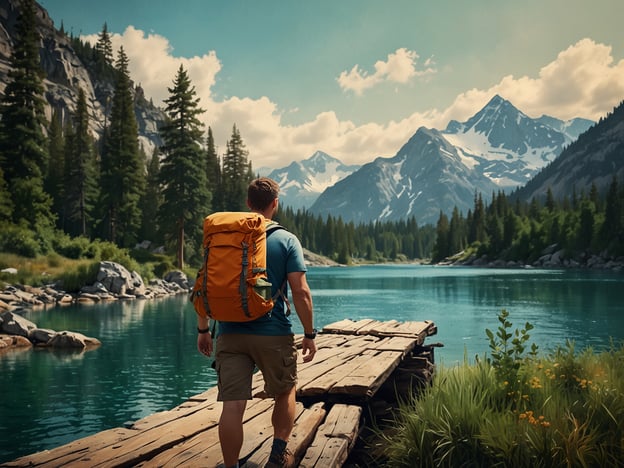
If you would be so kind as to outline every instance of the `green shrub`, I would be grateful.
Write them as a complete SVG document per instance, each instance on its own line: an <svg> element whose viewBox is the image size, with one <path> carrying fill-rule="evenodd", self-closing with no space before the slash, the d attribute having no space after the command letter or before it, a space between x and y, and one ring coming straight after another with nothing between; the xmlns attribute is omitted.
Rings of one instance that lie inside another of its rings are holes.
<svg viewBox="0 0 624 468"><path fill-rule="evenodd" d="M139 267L137 261L130 256L128 249L118 247L116 244L106 241L96 240L90 243L88 257L101 261L109 261L121 264L130 271L138 271Z"/></svg>
<svg viewBox="0 0 624 468"><path fill-rule="evenodd" d="M6 225L0 232L0 252L12 253L26 257L34 258L41 253L41 248L37 238L36 233L26 228L13 225Z"/></svg>
<svg viewBox="0 0 624 468"><path fill-rule="evenodd" d="M72 292L77 292L84 286L94 284L97 280L97 276L100 266L100 261L93 261L91 262L81 264L74 268L64 272L60 275L59 282L61 286L65 291Z"/></svg>
<svg viewBox="0 0 624 468"><path fill-rule="evenodd" d="M73 259L92 258L94 257L90 257L90 251L91 241L87 238L83 236L80 236L72 238L66 234L58 235L54 243L54 248L56 252L68 258Z"/></svg>
<svg viewBox="0 0 624 468"><path fill-rule="evenodd" d="M168 272L176 269L175 265L169 260L163 260L155 265L153 269L154 274L157 278L162 279Z"/></svg>

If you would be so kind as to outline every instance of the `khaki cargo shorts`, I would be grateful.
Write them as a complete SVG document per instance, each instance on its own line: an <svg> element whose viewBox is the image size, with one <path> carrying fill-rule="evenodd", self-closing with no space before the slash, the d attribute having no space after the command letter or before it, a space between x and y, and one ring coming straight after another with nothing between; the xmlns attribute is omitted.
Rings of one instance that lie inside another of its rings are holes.
<svg viewBox="0 0 624 468"><path fill-rule="evenodd" d="M291 389L297 382L297 351L294 341L294 335L278 336L266 336L243 334L221 334L217 339L216 347L215 366L218 378L218 401L248 400L252 398L251 386L253 374L256 367L261 371L265 382L264 390L269 397L274 397Z"/></svg>

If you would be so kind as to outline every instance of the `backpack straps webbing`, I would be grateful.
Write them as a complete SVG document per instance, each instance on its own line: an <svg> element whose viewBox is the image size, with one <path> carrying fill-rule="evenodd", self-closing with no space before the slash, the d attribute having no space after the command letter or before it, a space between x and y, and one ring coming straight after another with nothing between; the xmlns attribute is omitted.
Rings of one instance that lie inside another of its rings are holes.
<svg viewBox="0 0 624 468"><path fill-rule="evenodd" d="M286 306L286 311L285 315L289 316L291 312L290 304L285 291L287 283L287 279L286 278L272 299L274 302L280 296L283 300L283 301ZM274 232L281 229L285 230L287 229L276 222L271 222L266 228L266 237L268 238Z"/></svg>
<svg viewBox="0 0 624 468"><path fill-rule="evenodd" d="M205 271L203 277L203 281L202 298L206 312L208 317L210 317L210 309L208 301L207 292L207 271ZM205 247L203 268L207 269L207 263L209 252L209 244Z"/></svg>
<svg viewBox="0 0 624 468"><path fill-rule="evenodd" d="M249 313L247 297L247 277L248 257L249 245L245 242L241 242L242 252L242 269L240 277L239 286L239 291L242 301L242 307L245 315L249 316Z"/></svg>

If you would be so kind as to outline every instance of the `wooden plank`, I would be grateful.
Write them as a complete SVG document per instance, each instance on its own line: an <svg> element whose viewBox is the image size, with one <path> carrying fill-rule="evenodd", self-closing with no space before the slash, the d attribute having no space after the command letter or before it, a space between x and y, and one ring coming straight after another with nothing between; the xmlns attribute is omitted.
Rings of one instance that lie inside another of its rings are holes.
<svg viewBox="0 0 624 468"><path fill-rule="evenodd" d="M318 428L325 419L327 413L324 403L319 402L304 410L296 420L287 448L293 453L295 460L301 459L316 434ZM265 465L269 457L272 444L272 436L264 445L258 448L245 462L244 466L253 467L255 466L260 467Z"/></svg>
<svg viewBox="0 0 624 468"><path fill-rule="evenodd" d="M373 345L368 349L374 349L380 351L399 351L403 353L403 356L405 356L414 349L417 344L417 339L413 337L386 337Z"/></svg>
<svg viewBox="0 0 624 468"><path fill-rule="evenodd" d="M219 442L218 425L215 426L192 437L169 449L158 454L149 460L142 462L139 466L149 467L156 466L205 466L207 462L211 460L211 457L221 457L221 451ZM245 432L254 431L247 428L257 424L257 417L267 414L269 420L273 405L269 401L255 399L248 402L245 414L243 418L245 426Z"/></svg>
<svg viewBox="0 0 624 468"><path fill-rule="evenodd" d="M356 321L350 319L346 319L329 325L324 326L322 331L325 333L357 334L361 334L363 329L365 329L373 323L377 323L377 321L372 319L364 319Z"/></svg>
<svg viewBox="0 0 624 468"><path fill-rule="evenodd" d="M217 428L206 433L200 434L159 455L144 463L144 467L185 466L191 467L198 466L214 466L218 461L222 462L222 455ZM271 417L273 408L273 401L266 400L265 403L271 403L264 406L264 411L249 416L247 410L244 419L244 437L240 455L241 459L245 459L254 453L268 441L272 439ZM297 404L295 417L297 417L305 410L301 404Z"/></svg>
<svg viewBox="0 0 624 468"><path fill-rule="evenodd" d="M165 425L139 432L137 436L126 440L122 447L106 447L94 453L90 462L90 467L131 466L152 458L163 451L170 449L176 445L206 430L216 427L220 413L220 407L212 406L203 411L196 412L186 417L175 420ZM266 410L273 402L260 400L252 401L245 414L245 418L252 418Z"/></svg>
<svg viewBox="0 0 624 468"><path fill-rule="evenodd" d="M106 430L96 434L82 438L67 444L51 449L24 456L12 461L2 463L1 467L20 467L43 466L63 466L73 462L77 462L84 457L88 457L91 450L110 445L118 444L126 439L136 435L136 431L123 428L113 428L115 429Z"/></svg>
<svg viewBox="0 0 624 468"><path fill-rule="evenodd" d="M361 350L348 361L342 361L338 363L330 361L326 371L317 378L301 387L300 391L302 395L315 395L329 393L337 394L342 393L359 396L365 395L367 392L361 389L352 393L347 392L339 383L347 376L351 375L360 367L366 364L373 356L365 350ZM368 384L364 384L364 387L368 388Z"/></svg>
<svg viewBox="0 0 624 468"><path fill-rule="evenodd" d="M168 411L163 411L149 415L133 423L130 428L141 431L148 430L170 422L190 415L199 411L210 411L211 413L220 412L221 407L221 403L216 401L204 402L190 407L180 406Z"/></svg>
<svg viewBox="0 0 624 468"><path fill-rule="evenodd" d="M361 356L356 360L353 361L354 367L328 391L331 394L337 394L354 395L372 397L399 364L402 356L402 352L392 352L374 353L370 352Z"/></svg>
<svg viewBox="0 0 624 468"><path fill-rule="evenodd" d="M299 464L299 468L316 467L330 468L341 467L344 463L359 434L361 414L362 410L360 406L336 404L331 409L324 424L320 427L316 436Z"/></svg>
<svg viewBox="0 0 624 468"><path fill-rule="evenodd" d="M369 341L361 341L359 346L344 347L341 353L333 354L328 350L323 353L323 357L310 362L306 367L302 367L299 373L300 377L298 387L298 395L303 396L312 396L327 393L343 376L349 372L349 368L353 360L358 358L367 348L363 345L368 345Z"/></svg>
<svg viewBox="0 0 624 468"><path fill-rule="evenodd" d="M433 323L425 321L426 322L405 322L401 323L385 322L380 326L370 332L377 335L382 336L413 337L418 338L418 344L423 344L426 337L437 332Z"/></svg>

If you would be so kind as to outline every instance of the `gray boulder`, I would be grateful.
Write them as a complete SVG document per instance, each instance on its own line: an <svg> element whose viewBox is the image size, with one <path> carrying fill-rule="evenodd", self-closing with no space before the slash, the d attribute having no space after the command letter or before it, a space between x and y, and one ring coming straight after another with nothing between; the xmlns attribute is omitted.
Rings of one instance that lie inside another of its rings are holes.
<svg viewBox="0 0 624 468"><path fill-rule="evenodd" d="M58 348L75 348L80 349L89 348L101 345L100 341L94 338L87 337L84 335L76 332L62 331L57 333L47 342L46 346Z"/></svg>
<svg viewBox="0 0 624 468"><path fill-rule="evenodd" d="M4 333L11 335L17 335L25 337L29 337L30 331L36 329L37 327L34 323L11 311L6 311L0 317L0 330Z"/></svg>
<svg viewBox="0 0 624 468"><path fill-rule="evenodd" d="M164 280L169 283L172 283L176 284L185 290L189 290L190 288L187 276L184 272L178 270L174 270L167 273L165 276Z"/></svg>
<svg viewBox="0 0 624 468"><path fill-rule="evenodd" d="M28 337L33 344L47 343L58 333L55 331L50 329L36 328L31 330Z"/></svg>
<svg viewBox="0 0 624 468"><path fill-rule="evenodd" d="M146 292L146 287L142 278L138 272L132 271L131 275L132 287L128 291L128 293L135 296L140 297L144 296Z"/></svg>
<svg viewBox="0 0 624 468"><path fill-rule="evenodd" d="M133 289L133 278L129 271L122 265L114 262L104 261L100 263L100 269L97 275L97 281L101 283L106 289L108 291L115 294L120 294L124 295L128 290Z"/></svg>

